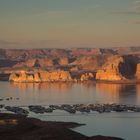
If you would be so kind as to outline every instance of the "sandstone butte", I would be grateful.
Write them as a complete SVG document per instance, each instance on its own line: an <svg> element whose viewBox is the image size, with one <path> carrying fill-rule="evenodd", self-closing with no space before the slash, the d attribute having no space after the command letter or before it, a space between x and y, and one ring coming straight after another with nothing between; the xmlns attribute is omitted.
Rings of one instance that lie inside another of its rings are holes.
<svg viewBox="0 0 140 140"><path fill-rule="evenodd" d="M89 80L93 80L95 76L93 73L89 73L91 72L81 74L79 78L73 77L72 79L71 73L68 71L58 70L49 72L47 71L40 70L31 72L23 70L20 71L12 72L9 78L9 81L16 82L20 82L18 83L23 82L59 82L64 81L62 82L67 81L78 81L78 80L82 82L85 81Z"/></svg>
<svg viewBox="0 0 140 140"><path fill-rule="evenodd" d="M136 67L136 76L135 74L136 79L140 80L140 63L138 63Z"/></svg>
<svg viewBox="0 0 140 140"><path fill-rule="evenodd" d="M61 81L72 81L72 79L70 73L67 71L54 71L50 72L44 71L37 71L30 73L26 71L19 71L21 72L15 73L14 72L10 75L9 80L9 81L18 82L46 82Z"/></svg>
<svg viewBox="0 0 140 140"><path fill-rule="evenodd" d="M120 73L120 65L124 63L125 63L123 57L114 56L108 59L110 60L106 61L108 62L104 64L102 68L97 71L96 76L96 80L103 80L112 81L123 80L127 79Z"/></svg>

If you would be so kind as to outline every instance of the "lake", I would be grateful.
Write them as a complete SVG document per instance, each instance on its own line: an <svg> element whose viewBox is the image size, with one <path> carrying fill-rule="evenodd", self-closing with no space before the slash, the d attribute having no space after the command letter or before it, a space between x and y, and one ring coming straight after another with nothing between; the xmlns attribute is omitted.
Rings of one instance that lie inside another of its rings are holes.
<svg viewBox="0 0 140 140"><path fill-rule="evenodd" d="M83 83L27 83L29 84L23 83L18 83L0 82L0 98L3 98L4 100L0 102L2 104L14 106L40 105L61 104L69 104L86 103L84 104L91 103L112 103L136 105L140 105L140 84L135 85L107 84L100 83L96 84L91 82ZM87 124L74 130L89 136L101 134L99 135L107 135L125 138L127 140L137 140L140 136L139 129L140 131L140 113L106 113L100 114L96 113L88 114L81 114L71 115L65 112L57 111L51 114L46 114L48 113L42 115L38 114L30 113L30 115L43 120L62 121L70 121L82 123ZM12 100L5 100L10 97L12 97Z"/></svg>

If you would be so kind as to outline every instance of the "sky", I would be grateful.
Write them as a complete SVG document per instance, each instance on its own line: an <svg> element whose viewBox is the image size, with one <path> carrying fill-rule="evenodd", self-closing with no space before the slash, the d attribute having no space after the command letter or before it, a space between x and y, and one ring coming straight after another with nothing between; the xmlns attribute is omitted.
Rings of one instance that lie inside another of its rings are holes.
<svg viewBox="0 0 140 140"><path fill-rule="evenodd" d="M0 48L56 48L91 47L119 47L136 46L140 46L140 1L136 0L0 0Z"/></svg>

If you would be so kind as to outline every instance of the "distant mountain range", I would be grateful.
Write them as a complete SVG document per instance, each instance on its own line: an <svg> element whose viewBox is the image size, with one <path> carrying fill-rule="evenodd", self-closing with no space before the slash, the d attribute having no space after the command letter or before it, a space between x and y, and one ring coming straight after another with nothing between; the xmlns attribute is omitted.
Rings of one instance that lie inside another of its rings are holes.
<svg viewBox="0 0 140 140"><path fill-rule="evenodd" d="M18 71L24 70L28 72L29 71L33 71L37 69L39 70L50 71L58 71L58 70L71 72L70 73L70 74L75 75L84 74L88 72L92 73L94 78L100 80L116 80L133 79L138 78L139 73L140 53L140 47L128 47L124 48L106 48L108 49L102 48L84 48L62 49L49 49L51 48L45 49L0 49L0 72L3 73L10 74L14 72L12 71Z"/></svg>

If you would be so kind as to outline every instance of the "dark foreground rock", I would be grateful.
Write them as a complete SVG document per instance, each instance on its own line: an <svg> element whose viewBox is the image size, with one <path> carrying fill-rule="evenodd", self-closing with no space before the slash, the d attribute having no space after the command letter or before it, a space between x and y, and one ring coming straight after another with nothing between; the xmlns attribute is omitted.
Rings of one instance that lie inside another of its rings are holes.
<svg viewBox="0 0 140 140"><path fill-rule="evenodd" d="M20 115L9 114L1 113L0 116L0 140L41 140L123 140L119 138L108 137L98 136L88 137L73 131L69 129L72 128L80 126L80 124L68 122L47 122L43 121L33 118L28 118L24 116Z"/></svg>

